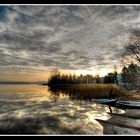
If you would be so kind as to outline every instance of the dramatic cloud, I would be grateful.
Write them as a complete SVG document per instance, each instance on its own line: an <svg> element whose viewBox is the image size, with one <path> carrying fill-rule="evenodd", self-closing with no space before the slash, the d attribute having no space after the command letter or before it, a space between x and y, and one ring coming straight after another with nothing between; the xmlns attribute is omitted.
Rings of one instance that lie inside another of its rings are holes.
<svg viewBox="0 0 140 140"><path fill-rule="evenodd" d="M139 25L140 17L140 6L0 6L0 17L1 15L0 24L0 72L5 71L4 72L12 70L25 71L27 72L32 69L32 72L44 71L43 66L47 69L54 67L67 70L92 70L93 68L108 67L112 66L117 65L119 66L118 59L116 56L117 51L119 51L123 46L126 43L129 33L140 29L140 23Z"/></svg>

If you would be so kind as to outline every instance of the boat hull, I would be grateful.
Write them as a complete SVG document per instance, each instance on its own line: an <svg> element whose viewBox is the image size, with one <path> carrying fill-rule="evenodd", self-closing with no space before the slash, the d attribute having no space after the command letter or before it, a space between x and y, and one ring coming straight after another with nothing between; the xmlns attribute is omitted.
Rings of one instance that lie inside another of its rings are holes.
<svg viewBox="0 0 140 140"><path fill-rule="evenodd" d="M96 100L96 103L108 105L114 107L121 109L140 109L140 102L129 101L125 101L113 99L98 99L100 100Z"/></svg>

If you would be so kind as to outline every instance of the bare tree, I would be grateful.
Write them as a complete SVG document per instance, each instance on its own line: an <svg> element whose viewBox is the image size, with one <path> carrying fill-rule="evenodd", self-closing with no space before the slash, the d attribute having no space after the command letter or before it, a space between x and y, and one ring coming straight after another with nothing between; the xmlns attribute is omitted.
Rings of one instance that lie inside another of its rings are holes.
<svg viewBox="0 0 140 140"><path fill-rule="evenodd" d="M125 68L129 68L127 70L128 74L127 72L127 77L128 81L125 81L130 83L130 80L133 87L139 87L140 89L140 84L139 86L140 80L140 32L138 33L139 32L134 32L132 33L131 33L128 43L124 47L121 53L121 62ZM133 69L129 69L132 67L133 67ZM134 79L132 80L129 79Z"/></svg>
<svg viewBox="0 0 140 140"><path fill-rule="evenodd" d="M135 64L139 65L140 67L140 35L135 33L135 32L131 34L127 44L125 45L123 50L121 54L121 60L123 61L121 61L124 65L128 65L132 63Z"/></svg>

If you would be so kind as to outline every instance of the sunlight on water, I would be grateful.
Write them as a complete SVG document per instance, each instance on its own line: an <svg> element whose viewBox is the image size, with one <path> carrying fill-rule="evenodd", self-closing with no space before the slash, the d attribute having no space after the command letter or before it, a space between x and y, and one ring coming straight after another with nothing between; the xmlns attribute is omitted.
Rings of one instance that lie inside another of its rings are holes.
<svg viewBox="0 0 140 140"><path fill-rule="evenodd" d="M21 118L25 116L26 114L27 116L27 112L22 110L18 110L14 112L14 114L17 118Z"/></svg>
<svg viewBox="0 0 140 140"><path fill-rule="evenodd" d="M109 110L107 106L91 103L83 101L80 101L69 99L68 95L62 93L56 94L52 94L49 90L47 86L31 85L2 85L0 88L0 133L3 134L60 134L92 134L94 135L103 134L103 127L96 119L108 120L111 116L107 113ZM114 109L118 113L124 113L122 110Z"/></svg>

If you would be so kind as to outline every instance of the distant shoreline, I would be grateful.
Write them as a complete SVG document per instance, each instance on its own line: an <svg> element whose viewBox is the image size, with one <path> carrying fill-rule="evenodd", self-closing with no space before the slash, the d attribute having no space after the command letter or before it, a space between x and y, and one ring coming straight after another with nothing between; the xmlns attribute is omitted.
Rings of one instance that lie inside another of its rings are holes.
<svg viewBox="0 0 140 140"><path fill-rule="evenodd" d="M0 82L0 85L15 85L28 84L34 84L36 83L24 82Z"/></svg>
<svg viewBox="0 0 140 140"><path fill-rule="evenodd" d="M47 85L47 83L43 82L24 82L20 81L22 82L16 81L0 81L0 85L28 85L32 84L41 85Z"/></svg>

